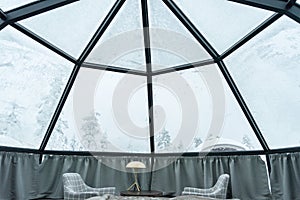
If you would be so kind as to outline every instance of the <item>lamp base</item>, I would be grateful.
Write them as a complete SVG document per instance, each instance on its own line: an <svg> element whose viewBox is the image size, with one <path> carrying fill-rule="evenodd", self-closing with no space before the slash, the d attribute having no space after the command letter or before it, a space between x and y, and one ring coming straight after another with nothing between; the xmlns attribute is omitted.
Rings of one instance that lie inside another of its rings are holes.
<svg viewBox="0 0 300 200"><path fill-rule="evenodd" d="M138 185L137 173L136 172L132 173L134 174L134 183L126 190L128 191L132 189L134 190L132 191L137 191L135 190L140 191L141 191L141 188L139 184Z"/></svg>
<svg viewBox="0 0 300 200"><path fill-rule="evenodd" d="M136 181L126 190L130 191L132 188L134 192L135 191L138 190L136 191L141 191L141 187L139 185L137 181Z"/></svg>

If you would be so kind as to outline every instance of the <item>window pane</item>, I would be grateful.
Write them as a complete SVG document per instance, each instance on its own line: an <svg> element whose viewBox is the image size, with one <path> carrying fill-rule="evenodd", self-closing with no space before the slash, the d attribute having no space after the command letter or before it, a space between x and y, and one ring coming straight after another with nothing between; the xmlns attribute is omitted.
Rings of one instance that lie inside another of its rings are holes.
<svg viewBox="0 0 300 200"><path fill-rule="evenodd" d="M240 108L223 78L216 66L208 66L182 71L154 77L154 86L155 140L156 150L159 152L173 152L202 151L245 150L262 149Z"/></svg>
<svg viewBox="0 0 300 200"><path fill-rule="evenodd" d="M35 1L36 0L1 0L0 3L0 7L3 11L7 11L15 8L18 7L22 6Z"/></svg>
<svg viewBox="0 0 300 200"><path fill-rule="evenodd" d="M88 62L100 64L105 65L111 65L120 67L124 68L135 69L145 71L144 41L142 28L143 28L142 22L140 1L132 0L127 0L122 7L115 17L106 31L100 39L98 43L86 60Z"/></svg>
<svg viewBox="0 0 300 200"><path fill-rule="evenodd" d="M14 29L8 27L0 32L0 44L1 48L0 55L0 135L0 145L30 148L38 148L40 145L53 114L72 69L73 65L52 52L36 43Z"/></svg>
<svg viewBox="0 0 300 200"><path fill-rule="evenodd" d="M145 77L143 77L91 69L81 68L72 92L69 96L65 106L47 146L47 149L96 151L113 152L150 152L150 147L148 125L147 94ZM62 145L60 141L64 141Z"/></svg>
<svg viewBox="0 0 300 200"><path fill-rule="evenodd" d="M184 26L176 17L165 5L162 1L156 0L148 1L149 5L149 13L150 33L150 37L151 55L153 66L152 65L153 70L163 69L167 67L205 60L211 58L209 54L206 51L192 35L188 31Z"/></svg>
<svg viewBox="0 0 300 200"><path fill-rule="evenodd" d="M282 17L263 32L254 38L227 59L226 62L248 105L270 147L273 148L299 146L300 142L300 137L299 133L300 129L299 119L300 107L300 58L299 60L300 52L300 27L298 23L286 17Z"/></svg>
<svg viewBox="0 0 300 200"><path fill-rule="evenodd" d="M21 21L20 23L26 27L47 40L60 48L75 57L79 57L82 52L105 17L110 9L113 5L113 1L109 0L86 0L82 1L78 1L53 10Z"/></svg>
<svg viewBox="0 0 300 200"><path fill-rule="evenodd" d="M223 52L248 33L272 14L270 11L268 11L225 0L215 0L211 1L203 0L174 0L178 5L189 18L198 29L206 38L219 53Z"/></svg>

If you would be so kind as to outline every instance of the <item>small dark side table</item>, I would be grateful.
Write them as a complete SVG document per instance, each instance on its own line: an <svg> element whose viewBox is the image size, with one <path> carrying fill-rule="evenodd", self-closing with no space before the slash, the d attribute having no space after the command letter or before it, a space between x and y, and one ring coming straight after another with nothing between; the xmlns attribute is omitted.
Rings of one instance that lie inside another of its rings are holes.
<svg viewBox="0 0 300 200"><path fill-rule="evenodd" d="M159 197L163 196L163 192L159 191L152 190L150 191L121 191L120 194L122 196L142 196L155 197Z"/></svg>
<svg viewBox="0 0 300 200"><path fill-rule="evenodd" d="M120 194L122 196L140 196L157 197L174 197L175 192L167 192L167 193L165 192L153 190L149 191L121 191Z"/></svg>

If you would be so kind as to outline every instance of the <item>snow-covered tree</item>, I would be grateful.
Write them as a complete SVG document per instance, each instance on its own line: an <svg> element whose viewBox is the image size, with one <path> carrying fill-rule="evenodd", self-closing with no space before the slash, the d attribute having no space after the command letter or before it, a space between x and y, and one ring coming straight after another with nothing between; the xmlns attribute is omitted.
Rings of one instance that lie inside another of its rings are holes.
<svg viewBox="0 0 300 200"><path fill-rule="evenodd" d="M128 152L134 152L134 147L132 143L128 143L126 150Z"/></svg>
<svg viewBox="0 0 300 200"><path fill-rule="evenodd" d="M183 144L181 140L178 145L174 148L174 152L183 152L185 149Z"/></svg>
<svg viewBox="0 0 300 200"><path fill-rule="evenodd" d="M196 136L195 138L194 136L193 143L193 148L197 148L201 143L202 145L203 140L202 142L201 138Z"/></svg>
<svg viewBox="0 0 300 200"><path fill-rule="evenodd" d="M37 125L38 128L35 133L36 137L45 134L45 130L48 126L54 111L60 98L63 85L63 81L59 78L54 78L50 85L51 87L50 92L49 90L49 95L43 97L41 102L39 105L39 110L36 118L38 126ZM68 126L66 121L57 121L57 123L62 123L66 125L58 125L61 126Z"/></svg>
<svg viewBox="0 0 300 200"><path fill-rule="evenodd" d="M75 139L75 136L74 136L70 139L69 140L69 145L71 150L76 151L80 151L84 150L84 149L79 141Z"/></svg>
<svg viewBox="0 0 300 200"><path fill-rule="evenodd" d="M22 112L24 109L23 107L14 102L10 102L6 108L5 108L4 112L0 114L0 135L17 134L18 130L21 126L21 119Z"/></svg>
<svg viewBox="0 0 300 200"><path fill-rule="evenodd" d="M52 133L51 136L52 145L57 145L57 148L62 149L64 150L69 149L70 143L69 138L67 138L64 132L65 132L65 130L69 128L68 123L66 120L62 120L65 118L61 117L57 120L55 128ZM50 143L49 145L51 145Z"/></svg>
<svg viewBox="0 0 300 200"><path fill-rule="evenodd" d="M164 128L163 130L159 132L156 136L156 147L158 150L162 150L167 148L169 147L171 142L171 138L169 132Z"/></svg>
<svg viewBox="0 0 300 200"><path fill-rule="evenodd" d="M82 132L82 141L81 141L84 147L89 150L106 150L108 145L107 144L107 134L102 131L98 118L101 115L98 113L92 112L90 115L82 119L84 120L83 124L81 128Z"/></svg>
<svg viewBox="0 0 300 200"><path fill-rule="evenodd" d="M248 137L250 136L244 135L242 139L242 144L243 144L249 148L250 149L254 149L254 147L252 143L250 138Z"/></svg>

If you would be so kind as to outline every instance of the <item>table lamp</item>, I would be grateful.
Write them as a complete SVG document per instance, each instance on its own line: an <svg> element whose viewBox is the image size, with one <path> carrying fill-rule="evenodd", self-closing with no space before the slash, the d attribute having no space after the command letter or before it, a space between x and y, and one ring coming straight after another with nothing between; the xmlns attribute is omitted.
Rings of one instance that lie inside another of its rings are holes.
<svg viewBox="0 0 300 200"><path fill-rule="evenodd" d="M126 190L131 190L133 187L133 190L141 191L141 187L140 186L137 179L137 169L142 169L146 168L145 164L139 161L133 161L129 162L126 166L126 168L131 168L133 169L134 179L134 183Z"/></svg>

